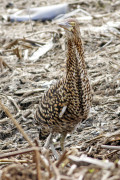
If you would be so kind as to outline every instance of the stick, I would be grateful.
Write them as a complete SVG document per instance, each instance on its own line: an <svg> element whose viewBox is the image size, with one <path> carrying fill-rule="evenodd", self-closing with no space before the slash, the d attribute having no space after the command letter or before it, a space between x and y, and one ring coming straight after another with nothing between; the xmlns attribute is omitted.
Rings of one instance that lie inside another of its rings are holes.
<svg viewBox="0 0 120 180"><path fill-rule="evenodd" d="M36 148L35 153L36 166L37 172L37 179L40 180L42 179L41 172L40 162L40 158L39 149L38 151ZM38 146L38 143L36 139L35 142L36 146Z"/></svg>
<svg viewBox="0 0 120 180"><path fill-rule="evenodd" d="M12 162L10 163L19 163L17 162L22 163L27 163L31 162L32 164L32 160L25 160L11 159L0 159L0 164L2 161L2 163L6 162L5 163L9 162L8 163Z"/></svg>
<svg viewBox="0 0 120 180"><path fill-rule="evenodd" d="M24 131L17 121L16 120L9 111L1 102L0 100L0 106L1 106L3 110L12 121L16 126L19 131L20 131L23 136L28 142L30 146L34 147L34 144L28 136ZM40 162L39 157L39 152L37 149L33 151L35 151L35 152L36 161L37 173L38 180L41 180L42 179L41 174Z"/></svg>
<svg viewBox="0 0 120 180"><path fill-rule="evenodd" d="M17 151L5 153L0 154L0 159L7 158L9 157L18 155L27 153L37 150L41 151L40 150L40 148L36 147L30 147L32 148L22 149Z"/></svg>
<svg viewBox="0 0 120 180"><path fill-rule="evenodd" d="M89 166L87 165L92 164L101 168L108 169L113 169L114 167L114 163L110 162L103 162L102 160L94 159L96 158L87 157L87 156L83 154L79 157L75 156L72 155L68 156L68 160L69 159L75 164L80 165L84 166L82 165Z"/></svg>
<svg viewBox="0 0 120 180"><path fill-rule="evenodd" d="M63 162L66 157L67 150L66 152L66 149L60 157L56 164L57 169L62 162Z"/></svg>
<svg viewBox="0 0 120 180"><path fill-rule="evenodd" d="M120 150L120 146L116 146L106 145L100 145L101 148L106 149L116 150Z"/></svg>
<svg viewBox="0 0 120 180"><path fill-rule="evenodd" d="M30 146L34 146L33 142L31 140L28 136L24 131L17 121L16 120L9 111L2 103L0 100L0 105L2 109L6 114L12 121L19 131L20 131L23 136L28 142Z"/></svg>
<svg viewBox="0 0 120 180"><path fill-rule="evenodd" d="M5 67L9 68L10 71L12 71L12 69L0 56L0 66L2 71L2 65Z"/></svg>
<svg viewBox="0 0 120 180"><path fill-rule="evenodd" d="M101 138L105 136L106 135L100 135L92 139L85 141L85 143L89 143L90 142Z"/></svg>
<svg viewBox="0 0 120 180"><path fill-rule="evenodd" d="M20 109L17 104L11 96L7 96L7 97L15 107L18 113L19 111L20 113Z"/></svg>
<svg viewBox="0 0 120 180"><path fill-rule="evenodd" d="M25 39L31 36L37 35L43 33L54 33L58 34L58 32L54 30L48 30L44 31L39 31L26 36L26 37L23 38L26 40L28 39ZM44 45L46 43L39 42L39 44Z"/></svg>
<svg viewBox="0 0 120 180"><path fill-rule="evenodd" d="M31 44L34 44L45 45L45 43L40 42L33 40L26 39L24 38L25 39L20 38L16 40L20 41L27 42Z"/></svg>

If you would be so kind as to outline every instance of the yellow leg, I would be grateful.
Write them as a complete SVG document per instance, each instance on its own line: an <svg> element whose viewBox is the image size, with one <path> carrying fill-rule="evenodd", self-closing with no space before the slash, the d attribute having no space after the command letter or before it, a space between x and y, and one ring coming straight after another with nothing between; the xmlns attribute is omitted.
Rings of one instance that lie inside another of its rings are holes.
<svg viewBox="0 0 120 180"><path fill-rule="evenodd" d="M54 156L55 156L56 159L59 159L59 155L58 155L57 151L56 151L52 141L52 133L50 133L48 137L44 146L46 149L50 146Z"/></svg>
<svg viewBox="0 0 120 180"><path fill-rule="evenodd" d="M64 143L67 133L63 133L62 135L61 133L60 144L62 151L64 151Z"/></svg>
<svg viewBox="0 0 120 180"><path fill-rule="evenodd" d="M52 133L50 133L49 136L48 135L45 145L43 146L47 149L52 141Z"/></svg>

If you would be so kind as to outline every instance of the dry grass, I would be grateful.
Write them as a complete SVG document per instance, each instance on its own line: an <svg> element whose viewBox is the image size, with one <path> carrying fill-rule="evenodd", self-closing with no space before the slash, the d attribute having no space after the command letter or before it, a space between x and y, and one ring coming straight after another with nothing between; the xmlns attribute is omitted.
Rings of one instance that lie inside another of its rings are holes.
<svg viewBox="0 0 120 180"><path fill-rule="evenodd" d="M84 42L86 62L93 90L93 105L88 119L82 124L77 127L76 131L66 137L66 150L62 155L58 141L59 137L56 138L55 145L60 157L57 162L52 154L50 149L46 150L42 147L44 142L39 141L38 135L39 128L35 125L34 114L35 109L44 91L55 81L61 78L65 71L65 59L64 32L56 25L56 21L48 22L30 22L14 23L8 22L0 17L0 33L1 37L0 42L0 101L2 105L0 111L0 174L1 180L35 180L45 179L58 180L67 179L72 180L76 179L93 180L115 180L120 179L120 148L120 133L119 129L120 125L120 54L120 24L119 20L120 14L119 10L120 4L117 0L111 1L99 1L91 0L85 1L81 0L75 2L69 1L71 11L80 8L86 12L80 11L73 15L80 21L81 33ZM18 1L13 0L13 8L25 8L62 3L63 1L56 1L52 0L48 2L46 1ZM39 43L42 47L46 44L50 43L52 37L53 43L51 49L37 60L29 60L33 53L39 48L35 45ZM0 5L1 14L7 15L10 9L13 11L12 7L7 8L8 2L1 0ZM13 116L19 126L15 125L11 121ZM10 114L5 113L5 106ZM19 125L23 131L21 135ZM25 134L29 137L26 139Z"/></svg>

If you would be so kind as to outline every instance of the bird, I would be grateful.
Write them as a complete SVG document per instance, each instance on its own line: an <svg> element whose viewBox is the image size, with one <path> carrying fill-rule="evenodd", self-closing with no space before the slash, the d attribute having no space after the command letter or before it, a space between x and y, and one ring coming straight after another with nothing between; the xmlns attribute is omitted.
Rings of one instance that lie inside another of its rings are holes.
<svg viewBox="0 0 120 180"><path fill-rule="evenodd" d="M39 138L44 141L49 136L49 141L46 147L52 143L52 139L54 134L61 134L60 141L60 145L62 150L64 150L64 142L67 134L72 132L79 123L87 119L90 109L92 102L92 97L90 81L89 81L84 55L84 50L83 43L81 38L80 27L78 20L74 18L68 18L58 24L60 28L63 28L65 32L66 54L66 71L64 76L58 82L53 85L44 93L35 113L35 118L37 122L40 126Z"/></svg>

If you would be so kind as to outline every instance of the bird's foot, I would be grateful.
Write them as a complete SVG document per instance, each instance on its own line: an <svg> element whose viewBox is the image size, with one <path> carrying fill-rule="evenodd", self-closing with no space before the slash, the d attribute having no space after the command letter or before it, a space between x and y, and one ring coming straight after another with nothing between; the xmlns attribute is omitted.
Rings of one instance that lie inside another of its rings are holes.
<svg viewBox="0 0 120 180"><path fill-rule="evenodd" d="M51 149L53 154L57 160L58 158L59 160L59 156L57 152L58 151L56 151L52 141L52 133L50 133L48 137L44 146L45 149L46 147L46 149L50 146Z"/></svg>

